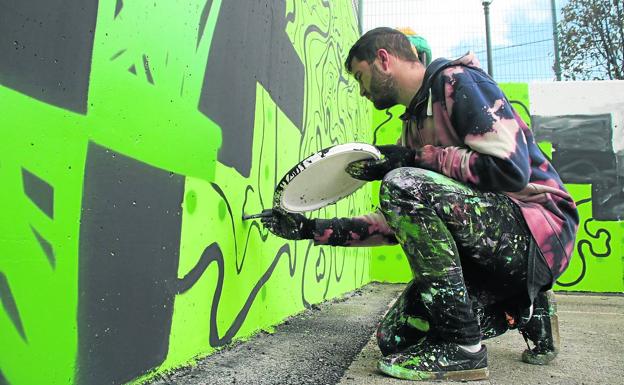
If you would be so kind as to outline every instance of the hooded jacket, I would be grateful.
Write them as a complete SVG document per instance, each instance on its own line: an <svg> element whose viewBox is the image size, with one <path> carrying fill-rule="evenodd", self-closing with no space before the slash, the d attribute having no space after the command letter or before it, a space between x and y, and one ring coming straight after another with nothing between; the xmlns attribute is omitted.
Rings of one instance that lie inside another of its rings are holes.
<svg viewBox="0 0 624 385"><path fill-rule="evenodd" d="M549 267L555 280L568 266L574 246L579 219L575 203L565 188L558 174L536 144L531 131L513 108L494 80L482 70L473 54L469 53L457 60L437 59L427 67L421 87L402 116L403 128L399 144L422 151L417 164L483 191L501 192L510 197L519 207L536 244ZM378 234L392 232L381 213L361 217ZM377 240L380 244L391 238L378 236L367 240L361 245L373 245ZM316 243L325 243L323 237L317 237ZM355 239L350 245L359 245Z"/></svg>

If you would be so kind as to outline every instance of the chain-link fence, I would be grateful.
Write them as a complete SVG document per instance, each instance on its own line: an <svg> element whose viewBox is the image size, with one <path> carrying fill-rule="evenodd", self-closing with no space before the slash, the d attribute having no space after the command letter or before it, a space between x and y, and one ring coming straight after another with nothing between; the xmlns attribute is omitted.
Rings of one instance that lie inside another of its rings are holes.
<svg viewBox="0 0 624 385"><path fill-rule="evenodd" d="M485 7L489 9L492 75L499 82L524 82L540 80L555 80L555 48L553 33L553 12L558 20L558 12L567 0L527 0L521 1L503 0L360 0L361 25L363 33L378 26L399 27L408 27L427 39L432 49L432 58L441 57L451 58L460 56L469 50L475 52L480 60L483 68L487 69L487 57Z"/></svg>

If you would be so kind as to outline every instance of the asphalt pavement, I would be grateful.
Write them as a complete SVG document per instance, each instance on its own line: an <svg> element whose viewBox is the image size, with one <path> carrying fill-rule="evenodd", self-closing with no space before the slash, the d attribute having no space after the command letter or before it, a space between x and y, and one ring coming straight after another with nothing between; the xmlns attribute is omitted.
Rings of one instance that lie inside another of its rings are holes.
<svg viewBox="0 0 624 385"><path fill-rule="evenodd" d="M155 385L264 384L337 384L404 385L410 381L389 378L376 369L376 362L381 356L372 335L377 323L402 289L404 285L372 283L343 297L323 303L290 318L275 328L275 334L262 333L245 342L235 344L201 361L195 367L183 369L152 382ZM487 341L490 378L486 381L470 382L475 385L494 384L612 384L617 385L624 384L624 295L570 294L556 293L561 339L561 353L549 366L537 366L521 363L520 356L526 345L518 331L510 331L499 337ZM425 384L440 384L445 382L419 382Z"/></svg>

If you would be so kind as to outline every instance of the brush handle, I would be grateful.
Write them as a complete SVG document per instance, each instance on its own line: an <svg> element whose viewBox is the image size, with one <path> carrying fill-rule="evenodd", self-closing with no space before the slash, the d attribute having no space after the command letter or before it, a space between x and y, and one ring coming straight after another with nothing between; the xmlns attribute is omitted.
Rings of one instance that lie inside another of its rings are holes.
<svg viewBox="0 0 624 385"><path fill-rule="evenodd" d="M243 215L242 219L245 220L261 218L270 217L273 215L272 209L266 209L268 210L263 210L261 213L249 215Z"/></svg>

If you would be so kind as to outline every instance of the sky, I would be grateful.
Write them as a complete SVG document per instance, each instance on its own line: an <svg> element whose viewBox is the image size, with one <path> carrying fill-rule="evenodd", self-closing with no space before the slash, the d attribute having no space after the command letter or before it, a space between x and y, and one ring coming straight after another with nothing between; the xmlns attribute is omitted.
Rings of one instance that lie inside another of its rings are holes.
<svg viewBox="0 0 624 385"><path fill-rule="evenodd" d="M457 57L469 50L475 51L483 68L487 69L486 39L484 10L481 0L363 0L363 32L378 26L401 27L408 26L427 39L432 48L433 57ZM554 61L554 52L551 7L551 0L493 0L490 6L490 18L493 68L494 78L498 81L530 81L553 80L555 75L552 68ZM568 0L557 0L556 4L558 9Z"/></svg>

